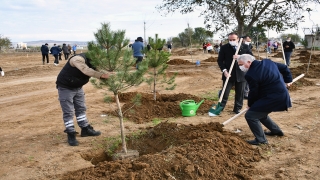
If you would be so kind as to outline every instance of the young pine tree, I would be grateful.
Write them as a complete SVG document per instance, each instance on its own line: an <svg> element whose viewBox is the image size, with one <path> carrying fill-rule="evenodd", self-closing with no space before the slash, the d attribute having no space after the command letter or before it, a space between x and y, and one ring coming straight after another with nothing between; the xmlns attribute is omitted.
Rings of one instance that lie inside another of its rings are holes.
<svg viewBox="0 0 320 180"><path fill-rule="evenodd" d="M123 120L123 115L118 95L120 91L141 84L144 80L143 76L147 72L148 68L148 62L144 60L140 65L138 70L131 70L135 63L135 60L133 59L132 52L123 47L128 46L129 40L125 38L125 30L111 31L109 24L102 24L102 28L98 30L95 34L97 44L90 42L88 47L88 51L87 55L92 59L92 63L97 69L109 71L114 71L114 74L109 77L109 79L101 79L98 81L95 79L90 80L96 87L101 88L108 88L109 91L113 92L116 102L118 110L117 112L120 121L122 148L125 153L127 153L126 141L125 140Z"/></svg>
<svg viewBox="0 0 320 180"><path fill-rule="evenodd" d="M162 50L163 47L165 43L165 39L160 39L158 38L158 34L155 34L155 39L149 37L149 41L148 41L151 47L151 50L146 52L149 68L153 69L151 70L153 71L149 72L150 76L149 77L146 81L149 85L153 84L153 88L154 100L156 100L156 95L158 88L159 88L158 83L165 86L167 90L171 90L175 88L176 84L174 83L175 81L176 74L169 78L167 77L166 70L168 66L167 62L169 61L170 53L163 51Z"/></svg>

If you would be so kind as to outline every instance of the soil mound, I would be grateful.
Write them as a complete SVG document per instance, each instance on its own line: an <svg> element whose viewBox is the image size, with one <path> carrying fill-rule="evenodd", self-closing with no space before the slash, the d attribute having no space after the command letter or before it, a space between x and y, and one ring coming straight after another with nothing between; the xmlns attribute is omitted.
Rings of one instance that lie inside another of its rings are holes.
<svg viewBox="0 0 320 180"><path fill-rule="evenodd" d="M209 57L208 59L203 60L203 62L217 62L218 58L216 57L211 57L213 56Z"/></svg>
<svg viewBox="0 0 320 180"><path fill-rule="evenodd" d="M320 76L320 66L319 64L315 65L317 64L310 64L309 66L309 70L308 68L308 64L304 64L295 68L291 68L290 70L293 76L294 77L298 76L303 73L304 73L306 78L319 78ZM306 73L307 71L308 69L308 73Z"/></svg>
<svg viewBox="0 0 320 180"><path fill-rule="evenodd" d="M134 102L130 101L136 96L137 92L130 92L128 93L121 93L119 96L120 102L125 103L122 107L122 110L127 112L123 115L128 119L140 124L152 121L155 118L165 118L176 117L181 116L182 113L179 104L184 100L193 100L196 102L201 102L202 98L189 94L180 93L178 94L157 94L157 99L155 102L153 99L153 94L141 93L141 105L134 105ZM206 114L211 107L214 102L210 100L205 100L200 106L198 110L197 109L197 114ZM116 116L116 114L113 110L109 112L104 112Z"/></svg>
<svg viewBox="0 0 320 180"><path fill-rule="evenodd" d="M222 125L218 123L214 123L194 125L184 125L172 123L161 123L151 129L142 133L137 138L137 135L128 138L128 148L140 151L140 157L136 159L129 159L113 161L106 161L98 163L95 167L86 168L73 172L69 172L62 177L62 179L133 179L137 180L148 179L203 179L207 180L218 179L251 179L252 175L261 174L262 172L256 169L252 163L257 162L261 160L261 156L257 148L254 148L243 140L241 137L234 133L228 132L222 130Z"/></svg>
<svg viewBox="0 0 320 180"><path fill-rule="evenodd" d="M167 63L167 64L172 65L190 65L195 64L190 62L191 61L180 59L173 59L168 62Z"/></svg>

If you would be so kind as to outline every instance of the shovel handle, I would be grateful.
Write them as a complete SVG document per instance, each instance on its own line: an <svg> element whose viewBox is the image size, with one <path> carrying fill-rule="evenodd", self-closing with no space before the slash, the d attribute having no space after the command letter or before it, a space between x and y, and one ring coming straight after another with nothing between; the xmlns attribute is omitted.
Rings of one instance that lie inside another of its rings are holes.
<svg viewBox="0 0 320 180"><path fill-rule="evenodd" d="M224 122L223 123L224 126L238 117L249 110L249 108L242 110L241 112L229 119ZM292 80L292 84L293 83L303 77L304 77L304 74L302 74Z"/></svg>
<svg viewBox="0 0 320 180"><path fill-rule="evenodd" d="M248 109L245 109L243 110L239 113L231 118L224 122L223 123L224 126L230 122L244 113L248 111Z"/></svg>

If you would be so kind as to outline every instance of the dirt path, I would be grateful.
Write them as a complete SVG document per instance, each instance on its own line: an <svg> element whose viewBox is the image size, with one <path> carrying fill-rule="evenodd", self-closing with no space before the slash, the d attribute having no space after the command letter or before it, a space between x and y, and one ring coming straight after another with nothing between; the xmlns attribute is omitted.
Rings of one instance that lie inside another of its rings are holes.
<svg viewBox="0 0 320 180"><path fill-rule="evenodd" d="M87 114L91 124L102 132L102 136L85 138L78 138L80 145L76 147L71 147L67 145L62 118L62 114L57 95L57 91L55 87L55 78L66 61L61 61L60 66L56 67L52 64L42 65L40 54L28 54L28 57L22 55L16 56L0 54L0 64L6 73L6 77L0 77L0 132L0 162L3 166L0 170L0 179L12 180L21 179L57 179L66 173L94 166L91 162L82 158L88 154L92 156L101 153L101 146L106 138L120 135L118 118L105 113L113 108L103 102L104 91L96 89L89 83L84 87L88 109ZM251 179L318 179L320 175L320 168L319 164L320 158L319 136L320 130L319 118L320 98L319 86L314 85L310 86L301 86L295 91L290 91L293 107L287 112L272 113L271 117L278 123L285 133L285 137L269 137L270 146L256 147L262 155L262 161L252 163L261 173L251 175ZM205 62L204 60L218 55L203 54L199 51L192 58L201 60L201 66L189 65L169 65L169 72L178 72L176 89L172 91L161 91L160 94L171 94L184 93L204 97L209 95L214 97L221 86L221 74L215 62ZM159 119L163 121L167 121L187 125L191 124L195 125L203 123L217 122L221 123L233 116L232 111L233 102L231 97L224 112L220 116L212 118L205 113L200 113L193 117L176 117ZM253 138L243 116L227 125L224 129L231 132L242 131L239 134L243 140ZM154 125L153 121L137 124L129 120L125 124L127 132L136 132ZM150 93L150 86L142 85L129 91L136 92ZM294 59L299 59L296 52L292 64L292 68L303 65ZM171 59L191 59L189 55L172 56ZM320 84L320 78L305 78L315 84ZM274 58L275 61L283 62L278 58ZM79 132L80 128L76 127Z"/></svg>

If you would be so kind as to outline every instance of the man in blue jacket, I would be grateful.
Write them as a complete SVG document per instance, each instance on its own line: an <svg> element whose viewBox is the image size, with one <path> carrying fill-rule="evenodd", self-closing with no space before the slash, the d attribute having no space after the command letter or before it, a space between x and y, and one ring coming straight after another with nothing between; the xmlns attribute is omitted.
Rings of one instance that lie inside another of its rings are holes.
<svg viewBox="0 0 320 180"><path fill-rule="evenodd" d="M136 67L138 70L138 64L143 60L143 56L142 52L144 48L143 42L143 38L142 37L138 37L132 45L133 53L134 58L136 58Z"/></svg>
<svg viewBox="0 0 320 180"><path fill-rule="evenodd" d="M282 131L278 125L268 116L269 113L277 111L283 111L288 109L291 105L290 97L286 86L290 86L292 82L292 76L290 71L286 65L274 62L269 59L265 59L261 61L255 60L255 58L248 54L242 54L244 55L239 55L237 60L240 69L245 73L246 71L245 78L249 85L250 90L248 97L248 110L245 115L246 120L251 130L256 139L247 141L249 144L256 145L263 144L267 144L268 142L265 135L274 136L282 136L284 135ZM271 131L264 132L261 125L262 124Z"/></svg>
<svg viewBox="0 0 320 180"><path fill-rule="evenodd" d="M55 66L59 65L58 54L59 56L60 50L56 45L55 43L53 47L51 47L50 51L53 56L55 57L54 64L55 65L57 65Z"/></svg>

